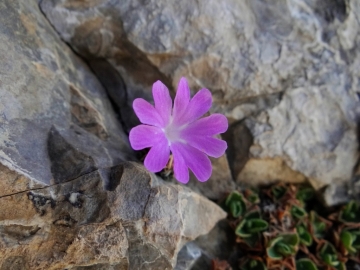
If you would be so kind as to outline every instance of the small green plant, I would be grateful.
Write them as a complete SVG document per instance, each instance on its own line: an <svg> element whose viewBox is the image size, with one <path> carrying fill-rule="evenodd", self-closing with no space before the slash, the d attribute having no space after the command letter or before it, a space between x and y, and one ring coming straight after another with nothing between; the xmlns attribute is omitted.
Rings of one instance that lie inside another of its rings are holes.
<svg viewBox="0 0 360 270"><path fill-rule="evenodd" d="M259 233L266 230L268 227L268 223L264 220L261 217L261 216L260 212L255 210L245 215L243 219L236 228L234 233L244 239L244 242L248 244L249 246L254 247L258 241L259 241L260 237Z"/></svg>
<svg viewBox="0 0 360 270"><path fill-rule="evenodd" d="M299 236L295 233L291 233L293 234L281 234L269 241L267 249L267 253L268 257L274 260L279 260L292 255L295 255L298 249L299 241Z"/></svg>
<svg viewBox="0 0 360 270"><path fill-rule="evenodd" d="M297 225L296 229L300 239L300 243L306 246L311 246L313 242L313 241L312 237L305 224L303 223L301 223Z"/></svg>
<svg viewBox="0 0 360 270"><path fill-rule="evenodd" d="M353 254L358 253L360 250L360 230L358 229L348 230L350 229L344 229L341 233L340 235L340 239L342 244L348 253Z"/></svg>
<svg viewBox="0 0 360 270"><path fill-rule="evenodd" d="M271 192L273 196L276 200L280 200L286 193L287 192L287 188L284 186L280 185L278 186L274 186L271 188Z"/></svg>
<svg viewBox="0 0 360 270"><path fill-rule="evenodd" d="M339 270L345 270L346 268L344 264L339 259L338 253L337 252L333 245L327 241L324 241L319 251L319 256L326 265L336 269Z"/></svg>
<svg viewBox="0 0 360 270"><path fill-rule="evenodd" d="M305 258L304 259L300 259L296 261L296 270L318 270L317 266L316 265L312 260Z"/></svg>
<svg viewBox="0 0 360 270"><path fill-rule="evenodd" d="M294 205L293 205L290 210L291 214L295 219L299 220L305 218L307 216L307 212L301 207Z"/></svg>
<svg viewBox="0 0 360 270"><path fill-rule="evenodd" d="M327 221L319 216L315 211L311 211L310 214L310 221L311 231L315 240L322 239L323 239L327 231L329 226L331 226L329 221Z"/></svg>
<svg viewBox="0 0 360 270"><path fill-rule="evenodd" d="M360 210L360 203L357 202L353 200L349 202L340 213L339 218L339 220L345 223L360 223L360 214L359 216Z"/></svg>
<svg viewBox="0 0 360 270"><path fill-rule="evenodd" d="M226 199L226 206L231 215L229 215L229 221L235 232L242 256L240 270L346 270L347 264L349 270L353 269L354 264L360 265L360 206L358 202L352 201L343 207L326 208L314 197L315 192L310 186L302 186L280 184L259 189L259 195L253 189L248 189L243 192L232 192Z"/></svg>
<svg viewBox="0 0 360 270"><path fill-rule="evenodd" d="M301 188L300 186L296 194L296 199L297 199L302 202L304 202L308 201L314 197L314 192L313 188L305 186L302 186Z"/></svg>
<svg viewBox="0 0 360 270"><path fill-rule="evenodd" d="M239 192L235 191L233 191L227 198L225 202L226 208L227 206L229 210L230 208L230 214L231 212L232 216L236 218L241 216L242 215L246 212L246 204L245 204L243 196Z"/></svg>
<svg viewBox="0 0 360 270"><path fill-rule="evenodd" d="M261 217L261 215L259 211L254 211L245 215L243 219L237 227L235 231L236 234L241 237L245 238L249 237L254 234L261 232L267 229L268 227L268 223L264 220Z"/></svg>

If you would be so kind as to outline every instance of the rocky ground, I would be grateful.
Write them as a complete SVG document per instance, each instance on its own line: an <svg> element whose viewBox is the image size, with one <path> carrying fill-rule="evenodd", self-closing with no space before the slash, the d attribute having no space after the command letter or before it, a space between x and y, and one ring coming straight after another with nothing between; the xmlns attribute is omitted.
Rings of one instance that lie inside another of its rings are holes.
<svg viewBox="0 0 360 270"><path fill-rule="evenodd" d="M227 252L227 243L234 240L225 220L226 213L215 203L237 187L275 182L311 182L328 205L344 202L359 195L358 181L360 177L359 155L360 85L360 3L356 0L279 0L272 3L260 0L189 1L77 0L3 0L0 4L0 269L188 269L209 266L211 259ZM214 173L207 183L199 183L193 177L187 187L146 171L128 142L128 131L139 123L131 107L134 98L141 97L151 101L151 86L157 79L163 81L174 95L178 80L183 76L188 78L193 93L204 86L212 92L214 102L211 112L225 113L231 126L223 137L229 146L226 156L212 160Z"/></svg>

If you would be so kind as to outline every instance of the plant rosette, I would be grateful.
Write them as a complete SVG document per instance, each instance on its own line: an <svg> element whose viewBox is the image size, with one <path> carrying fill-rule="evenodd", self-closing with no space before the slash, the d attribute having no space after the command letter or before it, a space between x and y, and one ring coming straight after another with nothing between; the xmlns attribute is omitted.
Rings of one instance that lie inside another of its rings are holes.
<svg viewBox="0 0 360 270"><path fill-rule="evenodd" d="M347 259L345 257L341 257L340 255L335 248L331 243L325 240L323 240L318 244L317 249L317 256L320 261L321 264L328 270L346 270L346 268L345 263Z"/></svg>
<svg viewBox="0 0 360 270"><path fill-rule="evenodd" d="M315 211L311 211L309 215L310 232L315 242L318 243L324 238L326 234L332 226L332 222L318 215Z"/></svg>
<svg viewBox="0 0 360 270"><path fill-rule="evenodd" d="M260 233L264 231L268 228L268 223L264 220L261 218L261 214L259 210L255 210L246 214L235 229L235 233L240 239L239 243L240 242L245 242L248 246L252 247L256 247L256 244L260 242L258 241L262 238L261 237Z"/></svg>
<svg viewBox="0 0 360 270"><path fill-rule="evenodd" d="M284 234L279 234L275 237L268 241L266 251L268 258L272 260L282 260L288 257L293 257L297 253L299 246L300 241L299 237L297 233L282 233Z"/></svg>
<svg viewBox="0 0 360 270"><path fill-rule="evenodd" d="M352 200L344 206L342 210L340 212L338 218L339 221L348 226L355 227L360 227L360 214L359 216L360 210L360 202L358 202L354 200Z"/></svg>
<svg viewBox="0 0 360 270"><path fill-rule="evenodd" d="M359 263L360 263L360 228L356 227L347 227L343 225L342 224L334 233L334 240L337 250L339 250L343 256L347 256L351 259Z"/></svg>

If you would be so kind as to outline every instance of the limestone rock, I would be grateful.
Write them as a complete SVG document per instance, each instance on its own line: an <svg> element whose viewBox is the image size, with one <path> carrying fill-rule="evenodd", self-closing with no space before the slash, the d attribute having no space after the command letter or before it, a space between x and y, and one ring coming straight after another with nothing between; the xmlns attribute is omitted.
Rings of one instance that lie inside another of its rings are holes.
<svg viewBox="0 0 360 270"><path fill-rule="evenodd" d="M0 5L0 132L0 163L19 172L36 183L52 184L64 182L101 168L112 166L124 160L134 160L133 153L129 146L127 137L123 131L103 88L86 64L75 55L61 40L41 12L36 1L24 1L3 1ZM19 179L14 180L7 178L0 181L14 181L7 186L7 190L0 190L1 195L11 194L18 191L26 190L22 175Z"/></svg>
<svg viewBox="0 0 360 270"><path fill-rule="evenodd" d="M178 252L185 243L209 232L218 221L226 216L225 212L217 205L184 187L177 185L167 184L135 163L124 163L115 167L97 170L69 181L48 186L38 187L0 197L0 270L19 269L86 269L137 269L174 269ZM8 176L23 177L12 171L6 171ZM8 183L0 181L1 188ZM23 183L32 180L22 179Z"/></svg>
<svg viewBox="0 0 360 270"><path fill-rule="evenodd" d="M358 88L359 83L360 55L358 48L360 43L359 22L360 7L357 0L344 1L302 0L282 0L275 3L258 0L247 1L230 0L220 1L212 0L204 2L184 1L174 4L167 1L155 0L145 1L135 0L115 1L111 0L93 1L43 0L40 7L61 36L75 50L88 59L105 58L123 77L128 93L128 104L138 95L149 97L151 84L159 78L175 89L180 76L187 76L193 90L203 87L210 89L214 97L213 112L224 112L231 121L244 121L253 138L253 144L250 149L249 161L262 159L267 160L282 159L279 163L311 180L316 188L329 184L340 184L351 179L354 167L358 159L358 144L356 128L360 115ZM237 169L235 178L239 179Z"/></svg>

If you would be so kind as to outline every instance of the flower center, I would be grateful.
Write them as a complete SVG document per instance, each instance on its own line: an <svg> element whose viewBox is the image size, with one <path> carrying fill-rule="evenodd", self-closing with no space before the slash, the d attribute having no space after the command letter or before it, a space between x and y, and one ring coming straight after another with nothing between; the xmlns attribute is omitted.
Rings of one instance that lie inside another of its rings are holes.
<svg viewBox="0 0 360 270"><path fill-rule="evenodd" d="M180 129L177 127L171 124L170 124L164 129L165 135L166 137L169 142L169 145L173 142L179 141L180 139Z"/></svg>

